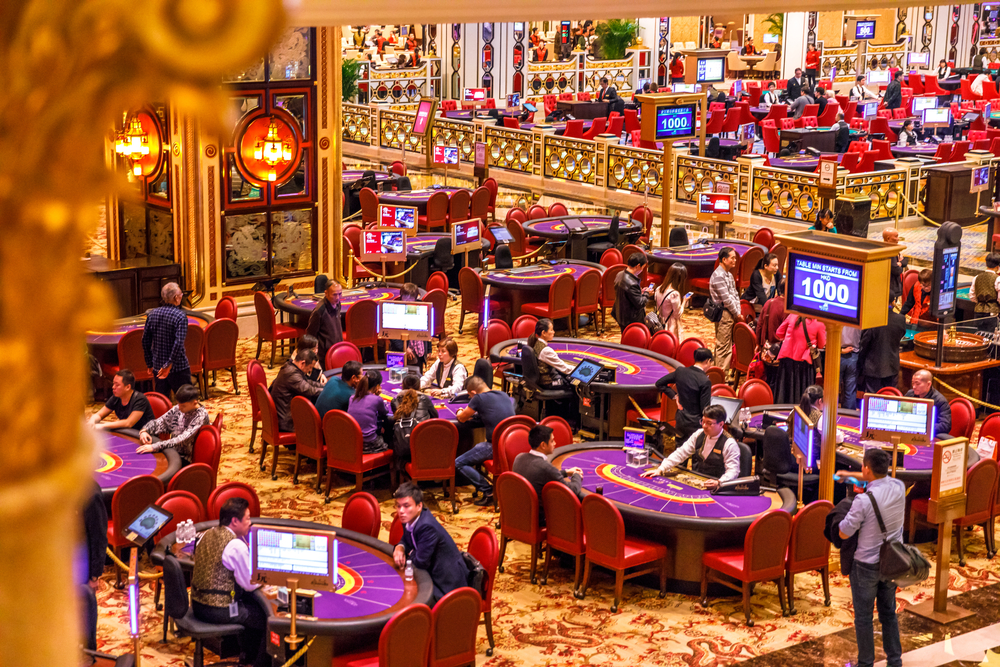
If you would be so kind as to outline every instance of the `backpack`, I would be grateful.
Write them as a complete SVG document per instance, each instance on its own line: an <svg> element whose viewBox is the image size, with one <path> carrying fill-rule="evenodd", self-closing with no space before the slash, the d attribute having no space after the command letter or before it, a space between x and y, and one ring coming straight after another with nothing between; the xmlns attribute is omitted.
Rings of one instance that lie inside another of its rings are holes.
<svg viewBox="0 0 1000 667"><path fill-rule="evenodd" d="M394 447L393 447L395 455L406 458L410 458L410 437L413 430L418 423L412 416L409 418L398 419L393 426Z"/></svg>
<svg viewBox="0 0 1000 667"><path fill-rule="evenodd" d="M468 569L467 580L467 585L477 591L483 599L486 596L487 576L486 570L476 558L466 551L460 551L463 559Z"/></svg>

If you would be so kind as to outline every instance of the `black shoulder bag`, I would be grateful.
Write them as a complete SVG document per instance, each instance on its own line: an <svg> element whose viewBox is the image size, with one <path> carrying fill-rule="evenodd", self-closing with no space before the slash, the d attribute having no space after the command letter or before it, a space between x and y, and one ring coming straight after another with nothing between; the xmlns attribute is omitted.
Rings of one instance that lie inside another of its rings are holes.
<svg viewBox="0 0 1000 667"><path fill-rule="evenodd" d="M884 581L891 581L901 588L924 581L929 577L930 569L930 563L915 546L909 545L895 539L890 540L876 500L871 493L867 493L883 536L883 542L880 548L879 557L880 578Z"/></svg>

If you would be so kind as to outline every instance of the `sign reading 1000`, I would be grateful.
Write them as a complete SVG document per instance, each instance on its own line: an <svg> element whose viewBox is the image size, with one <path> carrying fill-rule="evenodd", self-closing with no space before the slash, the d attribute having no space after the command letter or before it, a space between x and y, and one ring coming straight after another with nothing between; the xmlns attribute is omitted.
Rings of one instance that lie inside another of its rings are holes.
<svg viewBox="0 0 1000 667"><path fill-rule="evenodd" d="M859 308L862 267L855 265L794 253L789 253L788 299L787 310L857 324L860 316Z"/></svg>
<svg viewBox="0 0 1000 667"><path fill-rule="evenodd" d="M664 139L694 135L695 117L695 105L680 105L678 106L662 106L656 108L656 139Z"/></svg>

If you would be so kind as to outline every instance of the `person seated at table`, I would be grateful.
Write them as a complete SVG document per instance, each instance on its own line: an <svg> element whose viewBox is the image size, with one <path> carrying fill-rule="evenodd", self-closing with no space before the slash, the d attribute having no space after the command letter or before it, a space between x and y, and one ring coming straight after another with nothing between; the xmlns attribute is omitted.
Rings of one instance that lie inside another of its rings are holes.
<svg viewBox="0 0 1000 667"><path fill-rule="evenodd" d="M251 529L251 519L248 500L242 498L231 498L224 503L219 513L219 525L208 530L200 537L195 548L194 569L191 582L191 605L194 616L200 621L211 624L238 624L244 627L240 642L246 664L264 667L272 662L265 648L267 617L259 601L251 593L261 585L250 581L251 569L249 548L245 540Z"/></svg>
<svg viewBox="0 0 1000 667"><path fill-rule="evenodd" d="M789 117L796 119L801 118L807 105L815 104L815 100L812 96L812 89L806 85L799 96L795 98L789 107L788 111Z"/></svg>
<svg viewBox="0 0 1000 667"><path fill-rule="evenodd" d="M773 105L779 103L779 96L776 90L776 83L772 80L767 83L767 89L762 95L759 102L760 106L767 109Z"/></svg>
<svg viewBox="0 0 1000 667"><path fill-rule="evenodd" d="M555 467L547 458L556 450L556 442L553 430L545 425L538 424L530 429L528 436L529 451L518 454L512 465L512 471L524 477L532 486L540 500L543 487L550 482L561 482L573 491L578 497L582 498L582 469L577 467L561 470ZM545 526L544 505L539 501L539 526Z"/></svg>
<svg viewBox="0 0 1000 667"><path fill-rule="evenodd" d="M934 434L936 438L948 438L952 424L952 416L949 402L939 391L933 388L933 377L930 371L922 369L914 372L911 381L911 388L904 396L913 397L933 400L936 412L936 420L934 426Z"/></svg>
<svg viewBox="0 0 1000 667"><path fill-rule="evenodd" d="M394 564L402 570L410 560L414 568L424 570L430 575L433 586L432 604L453 590L468 585L468 568L454 540L429 509L423 506L423 492L414 482L404 482L394 492L397 516L404 526L402 541L395 546L393 553Z"/></svg>
<svg viewBox="0 0 1000 667"><path fill-rule="evenodd" d="M362 375L355 388L354 395L350 398L347 411L357 422L362 432L363 440L363 454L372 454L384 451L389 448L382 435L390 421L385 403L381 396L381 390L382 374L376 370L367 370Z"/></svg>
<svg viewBox="0 0 1000 667"><path fill-rule="evenodd" d="M937 71L937 77L938 81L949 78L952 74L951 68L949 67L946 59L941 59L938 66Z"/></svg>
<svg viewBox="0 0 1000 667"><path fill-rule="evenodd" d="M659 85L658 85L656 81L650 82L649 87L650 86L649 92L654 93L660 92L659 91Z"/></svg>
<svg viewBox="0 0 1000 667"><path fill-rule="evenodd" d="M308 376L309 380L313 380L325 385L326 381L326 377L323 373L322 361L319 357L319 343L316 337L309 334L305 334L296 341L296 352L299 350L311 350L317 354L317 362Z"/></svg>
<svg viewBox="0 0 1000 667"><path fill-rule="evenodd" d="M756 49L753 43L753 38L748 36L744 45L740 51L740 55L747 56L753 56L757 54Z"/></svg>
<svg viewBox="0 0 1000 667"><path fill-rule="evenodd" d="M684 76L685 70L683 56L680 52L675 52L672 56L669 66L670 80L670 84L684 83Z"/></svg>
<svg viewBox="0 0 1000 667"><path fill-rule="evenodd" d="M817 215L817 220L813 227L814 230L837 234L834 218L834 214L832 210L828 208L824 208L819 211Z"/></svg>
<svg viewBox="0 0 1000 667"><path fill-rule="evenodd" d="M407 365L416 365L423 374L426 361L426 357L430 347L430 342L410 339L404 346L403 340L389 340L389 350L395 352L405 352L405 360ZM413 283L404 283L400 289L399 301L407 301L414 302L419 300L419 288Z"/></svg>
<svg viewBox="0 0 1000 667"><path fill-rule="evenodd" d="M112 384L112 397L108 399L103 407L90 418L89 422L96 430L126 429L130 428L141 429L154 418L150 403L144 394L134 389L135 381L134 374L128 369L121 369L115 374ZM114 412L117 419L107 423L102 423L104 419Z"/></svg>
<svg viewBox="0 0 1000 667"><path fill-rule="evenodd" d="M306 333L317 338L318 344L317 357L325 360L328 349L335 344L343 340L343 333L341 315L341 301L343 288L338 281L332 280L325 290L324 297L314 309L310 315Z"/></svg>
<svg viewBox="0 0 1000 667"><path fill-rule="evenodd" d="M426 391L432 396L450 398L463 389L468 373L466 367L458 361L458 346L453 338L447 337L438 342L436 360L421 377L421 389Z"/></svg>
<svg viewBox="0 0 1000 667"><path fill-rule="evenodd" d="M403 377L400 392L389 402L392 410L393 432L393 466L398 471L405 470L405 465L411 461L410 436L414 427L421 422L434 418L438 418L439 414L430 397L419 392L420 376L410 373Z"/></svg>
<svg viewBox="0 0 1000 667"><path fill-rule="evenodd" d="M928 267L919 271L918 280L905 295L905 299L899 313L904 316L909 316L910 323L919 326L925 327L937 322L937 319L930 315L932 272Z"/></svg>
<svg viewBox="0 0 1000 667"><path fill-rule="evenodd" d="M777 286L781 279L778 256L773 253L767 253L761 261L757 268L752 272L749 285L741 296L741 298L761 307L777 295Z"/></svg>
<svg viewBox="0 0 1000 667"><path fill-rule="evenodd" d="M815 88L815 103L819 105L817 116L821 116L823 113L829 101L826 89L820 85Z"/></svg>
<svg viewBox="0 0 1000 667"><path fill-rule="evenodd" d="M877 96L864 86L865 76L857 76L855 86L851 88L849 95L850 100L856 100L877 99Z"/></svg>
<svg viewBox="0 0 1000 667"><path fill-rule="evenodd" d="M316 400L316 407L321 419L330 410L336 410L347 411L350 400L360 380L363 371L361 363L352 360L346 362L341 370L340 376L331 377L326 383Z"/></svg>
<svg viewBox="0 0 1000 667"><path fill-rule="evenodd" d="M975 277L971 290L974 303L975 318L980 318L977 328L982 331L993 331L996 327L997 315L1000 314L1000 304L998 300L1000 281L1000 253L987 253L984 260L986 269Z"/></svg>
<svg viewBox="0 0 1000 667"><path fill-rule="evenodd" d="M683 340L680 327L681 321L687 302L688 278L686 266L680 263L673 263L669 268L663 280L654 292L654 306L664 329L674 335L677 341Z"/></svg>
<svg viewBox="0 0 1000 667"><path fill-rule="evenodd" d="M620 113L624 106L624 102L617 92L615 87L609 85L609 79L603 76L600 81L600 88L597 95L597 101L602 101L607 102L609 111L617 111Z"/></svg>
<svg viewBox="0 0 1000 667"><path fill-rule="evenodd" d="M837 121L833 127L836 131L835 144L835 151L838 153L846 153L850 144L850 126L846 121L843 112L837 113Z"/></svg>
<svg viewBox="0 0 1000 667"><path fill-rule="evenodd" d="M616 300L612 312L613 317L623 331L631 322L644 322L647 296L643 293L639 276L645 270L648 261L644 252L638 251L631 254L628 259L626 270L622 271L615 279Z"/></svg>
<svg viewBox="0 0 1000 667"><path fill-rule="evenodd" d="M909 119L904 120L898 136L898 146L901 147L914 146L917 142L917 134L914 128L913 120Z"/></svg>
<svg viewBox="0 0 1000 667"><path fill-rule="evenodd" d="M677 441L683 442L699 429L701 416L706 407L710 405L712 383L707 374L707 370L711 367L713 359L712 352L706 348L698 348L693 355L693 364L689 367L680 367L658 379L656 383L657 390L676 402L677 406L676 419Z"/></svg>
<svg viewBox="0 0 1000 667"><path fill-rule="evenodd" d="M721 405L708 405L702 412L701 427L692 434L656 468L644 471L641 476L646 478L665 475L690 458L693 471L717 479L706 482L706 489L716 489L720 483L738 478L740 473L740 450L736 441L723 431L727 413Z"/></svg>
<svg viewBox="0 0 1000 667"><path fill-rule="evenodd" d="M139 438L141 444L135 451L141 454L157 452L167 448L175 449L185 465L191 461L194 442L201 427L209 423L208 412L199 405L199 390L190 384L184 384L174 393L178 403L158 418L147 423L140 431ZM165 440L153 439L152 436L166 433L170 437Z"/></svg>
<svg viewBox="0 0 1000 667"><path fill-rule="evenodd" d="M711 136L705 150L705 157L715 159L721 159L721 142L719 136Z"/></svg>
<svg viewBox="0 0 1000 667"><path fill-rule="evenodd" d="M540 375L539 384L546 388L556 387L565 384L565 376L571 373L576 366L562 360L548 344L555 336L553 321L547 318L541 318L536 323L534 333L528 337L526 344L535 354Z"/></svg>
<svg viewBox="0 0 1000 667"><path fill-rule="evenodd" d="M484 381L480 377L472 376L466 380L465 388L471 397L468 405L457 414L458 421L464 423L478 415L484 424L486 440L476 445L465 453L458 456L455 462L456 470L466 477L480 494L480 498L473 503L478 506L488 506L494 503L492 486L475 468L488 460L493 459L494 453L492 441L495 428L500 422L515 415L514 406L511 396L502 391L489 389Z"/></svg>
<svg viewBox="0 0 1000 667"><path fill-rule="evenodd" d="M323 383L309 379L318 360L316 353L309 349L296 350L293 357L284 363L268 389L275 405L279 423L279 431L286 432L294 432L294 424L291 417L290 406L292 398L299 396L304 396L314 403L323 390Z"/></svg>

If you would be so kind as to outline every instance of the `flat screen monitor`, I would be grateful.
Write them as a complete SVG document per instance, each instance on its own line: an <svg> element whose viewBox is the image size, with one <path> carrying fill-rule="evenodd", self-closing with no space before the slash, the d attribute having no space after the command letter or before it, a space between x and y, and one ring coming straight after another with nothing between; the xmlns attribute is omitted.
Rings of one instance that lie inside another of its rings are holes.
<svg viewBox="0 0 1000 667"><path fill-rule="evenodd" d="M561 221L570 232L582 232L587 230L586 224L578 218L566 218Z"/></svg>
<svg viewBox="0 0 1000 667"><path fill-rule="evenodd" d="M424 136L432 125L437 104L437 99L421 99L415 115L411 133L418 136Z"/></svg>
<svg viewBox="0 0 1000 667"><path fill-rule="evenodd" d="M912 114L922 116L922 112L926 109L933 109L937 108L938 100L936 96L930 96L926 97L914 97L912 101Z"/></svg>
<svg viewBox="0 0 1000 667"><path fill-rule="evenodd" d="M485 101L487 92L485 88L465 88L463 92L463 97L464 101Z"/></svg>
<svg viewBox="0 0 1000 667"><path fill-rule="evenodd" d="M773 33L765 33L763 36L763 44L776 44L780 42L780 35Z"/></svg>
<svg viewBox="0 0 1000 667"><path fill-rule="evenodd" d="M749 144L753 144L756 138L755 123L747 123L739 125L738 134L741 143Z"/></svg>
<svg viewBox="0 0 1000 667"><path fill-rule="evenodd" d="M596 377L603 367L601 363L588 359L582 359L569 375L570 382L575 385L589 385Z"/></svg>
<svg viewBox="0 0 1000 667"><path fill-rule="evenodd" d="M433 304L421 302L401 301L383 301L378 304L378 330L389 338L400 339L405 335L414 340L430 340L434 327Z"/></svg>
<svg viewBox="0 0 1000 667"><path fill-rule="evenodd" d="M465 253L468 250L477 250L481 248L480 226L481 222L478 218L471 220L452 223L452 254Z"/></svg>
<svg viewBox="0 0 1000 667"><path fill-rule="evenodd" d="M989 189L990 173L990 167L988 166L977 167L973 168L970 193L977 193Z"/></svg>
<svg viewBox="0 0 1000 667"><path fill-rule="evenodd" d="M697 196L698 205L697 216L700 219L707 219L727 221L733 221L733 195L729 193L699 192Z"/></svg>
<svg viewBox="0 0 1000 667"><path fill-rule="evenodd" d="M867 20L863 21L857 21L856 25L855 40L870 40L875 38L875 31L876 21L872 20Z"/></svg>
<svg viewBox="0 0 1000 667"><path fill-rule="evenodd" d="M521 106L521 100L520 93L513 93L507 95L507 108L513 108Z"/></svg>
<svg viewBox="0 0 1000 667"><path fill-rule="evenodd" d="M932 312L947 313L954 309L957 295L957 286L959 250L958 246L941 248L941 259L937 289L936 311L934 311L934 303L932 298ZM988 183L989 176L987 172L986 178ZM988 170L989 166L981 168Z"/></svg>
<svg viewBox="0 0 1000 667"><path fill-rule="evenodd" d="M623 448L644 449L645 447L645 439L646 433L644 429L629 427L623 427Z"/></svg>
<svg viewBox="0 0 1000 667"><path fill-rule="evenodd" d="M946 128L951 126L951 111L949 107L937 108L926 109L922 112L921 123L922 127L929 128Z"/></svg>
<svg viewBox="0 0 1000 667"><path fill-rule="evenodd" d="M907 54L907 62L908 66L920 66L927 67L930 62L930 53L923 53L911 52Z"/></svg>
<svg viewBox="0 0 1000 667"><path fill-rule="evenodd" d="M806 467L811 468L815 465L816 456L815 455L815 426L801 408L795 406L792 415L792 420L791 439L793 444L801 453L805 460Z"/></svg>
<svg viewBox="0 0 1000 667"><path fill-rule="evenodd" d="M733 84L733 91L732 93L734 97L739 98L739 97L743 91L743 82L740 80L736 80Z"/></svg>
<svg viewBox="0 0 1000 667"><path fill-rule="evenodd" d="M889 70L879 70L869 70L866 75L868 83L872 85L885 85L889 83L891 76Z"/></svg>
<svg viewBox="0 0 1000 667"><path fill-rule="evenodd" d="M865 102L862 102L857 105L857 114L861 116L864 120L869 120L876 117L878 108L878 101L869 101Z"/></svg>
<svg viewBox="0 0 1000 667"><path fill-rule="evenodd" d="M435 164L455 165L459 164L459 154L457 146L435 145L433 153L434 161Z"/></svg>
<svg viewBox="0 0 1000 667"><path fill-rule="evenodd" d="M697 75L696 80L699 83L720 83L724 81L725 73L725 58L698 58L696 71Z"/></svg>
<svg viewBox="0 0 1000 667"><path fill-rule="evenodd" d="M710 405L720 405L726 412L726 416L725 423L732 423L737 417L744 403L743 399L724 396L712 396L710 399Z"/></svg>
<svg viewBox="0 0 1000 667"><path fill-rule="evenodd" d="M255 525L251 529L249 542L251 566L251 581L269 585L286 585L289 578L298 579L299 588L327 588L336 587L338 566L336 533L332 530L324 531L294 527Z"/></svg>
<svg viewBox="0 0 1000 667"><path fill-rule="evenodd" d="M860 325L861 304L860 291L862 275L862 265L788 252L788 273L786 285L786 310L855 325Z"/></svg>
<svg viewBox="0 0 1000 667"><path fill-rule="evenodd" d="M139 546L143 545L150 539L165 525L173 518L173 514L154 504L150 504L138 514L135 518L125 529L123 533L125 539Z"/></svg>
<svg viewBox="0 0 1000 667"><path fill-rule="evenodd" d="M401 352L387 352L386 357L386 367L390 369L395 368L404 368L406 365L406 354Z"/></svg>
<svg viewBox="0 0 1000 667"><path fill-rule="evenodd" d="M415 207L399 206L395 205L379 204L378 218L380 227L385 228L394 228L406 230L408 236L412 236L416 234L417 229L418 209Z"/></svg>
<svg viewBox="0 0 1000 667"><path fill-rule="evenodd" d="M529 102L525 101L522 105L524 109L530 113L534 113L537 111L537 107L533 104Z"/></svg>
<svg viewBox="0 0 1000 667"><path fill-rule="evenodd" d="M509 231L506 228L497 226L498 227L491 227L490 230L498 244L510 244L514 242L513 238Z"/></svg>
<svg viewBox="0 0 1000 667"><path fill-rule="evenodd" d="M672 91L676 93L692 93L696 92L695 88L695 84L676 83L672 85Z"/></svg>
<svg viewBox="0 0 1000 667"><path fill-rule="evenodd" d="M861 439L889 442L893 436L899 436L901 443L919 445L930 445L933 441L936 412L933 400L874 394L867 394L863 397L861 412Z"/></svg>
<svg viewBox="0 0 1000 667"><path fill-rule="evenodd" d="M389 262L406 261L406 240L407 232L402 229L388 229L379 227L362 231L361 261Z"/></svg>
<svg viewBox="0 0 1000 667"><path fill-rule="evenodd" d="M685 105L660 106L656 107L656 140L667 140L695 135L696 104L687 104Z"/></svg>

